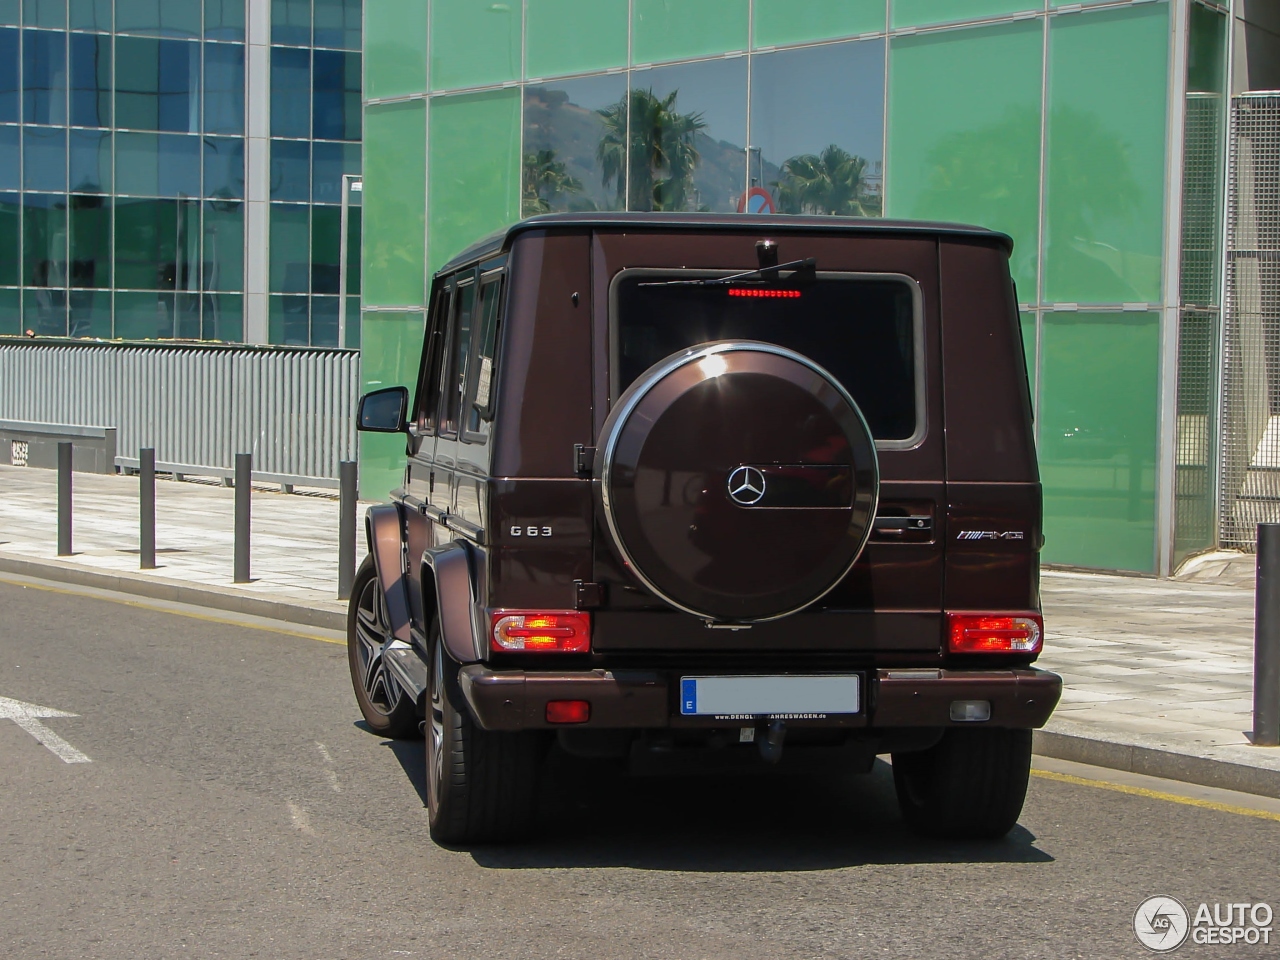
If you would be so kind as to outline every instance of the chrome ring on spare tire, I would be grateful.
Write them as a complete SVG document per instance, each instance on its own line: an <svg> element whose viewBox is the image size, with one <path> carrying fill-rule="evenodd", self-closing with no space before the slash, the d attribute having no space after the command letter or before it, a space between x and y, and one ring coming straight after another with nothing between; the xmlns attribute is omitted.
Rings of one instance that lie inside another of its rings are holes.
<svg viewBox="0 0 1280 960"><path fill-rule="evenodd" d="M711 622L746 623L777 619L798 612L826 595L852 568L870 536L878 497L879 476L874 441L855 401L832 375L808 357L777 345L751 341L724 341L702 345L663 359L640 376L617 401L601 432L595 469L598 504L612 545L627 570L666 604Z"/></svg>

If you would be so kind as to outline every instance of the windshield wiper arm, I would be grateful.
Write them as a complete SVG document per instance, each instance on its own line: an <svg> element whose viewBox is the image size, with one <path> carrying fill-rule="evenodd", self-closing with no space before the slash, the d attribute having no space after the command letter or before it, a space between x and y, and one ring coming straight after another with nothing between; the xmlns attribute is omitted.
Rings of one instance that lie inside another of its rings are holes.
<svg viewBox="0 0 1280 960"><path fill-rule="evenodd" d="M764 267L725 277L649 282L639 283L637 287L694 286L704 287L724 285L730 283L756 279L769 281L778 280L780 271L791 270L796 274L805 273L804 279L813 279L816 272L816 258L811 257L772 266ZM794 275L789 279L796 279Z"/></svg>

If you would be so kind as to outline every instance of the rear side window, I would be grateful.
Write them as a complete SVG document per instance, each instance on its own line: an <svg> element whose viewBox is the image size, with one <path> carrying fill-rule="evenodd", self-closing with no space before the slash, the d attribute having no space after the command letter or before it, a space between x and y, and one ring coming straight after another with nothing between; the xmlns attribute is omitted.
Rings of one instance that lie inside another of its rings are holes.
<svg viewBox="0 0 1280 960"><path fill-rule="evenodd" d="M504 284L502 273L494 273L482 279L479 296L474 351L467 374L467 394L468 401L466 430L469 435L479 436L486 432L485 425L493 419L493 398L495 355Z"/></svg>
<svg viewBox="0 0 1280 960"><path fill-rule="evenodd" d="M614 284L614 396L622 392L650 366L674 353L705 342L721 340L752 340L776 344L796 351L826 368L845 388L860 407L875 440L906 441L919 436L920 412L917 353L918 324L914 287L905 278L819 275L818 279L788 288L744 284L728 286L652 285L667 280L688 278L688 272L625 271Z"/></svg>

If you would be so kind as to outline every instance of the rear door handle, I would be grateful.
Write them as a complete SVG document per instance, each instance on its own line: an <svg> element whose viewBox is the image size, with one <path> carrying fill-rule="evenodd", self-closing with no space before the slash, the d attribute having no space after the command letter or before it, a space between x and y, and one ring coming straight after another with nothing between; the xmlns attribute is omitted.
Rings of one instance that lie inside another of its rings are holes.
<svg viewBox="0 0 1280 960"><path fill-rule="evenodd" d="M907 532L931 532L933 528L933 517L925 515L914 515L902 517L897 516L875 517L873 528L877 533L898 535Z"/></svg>

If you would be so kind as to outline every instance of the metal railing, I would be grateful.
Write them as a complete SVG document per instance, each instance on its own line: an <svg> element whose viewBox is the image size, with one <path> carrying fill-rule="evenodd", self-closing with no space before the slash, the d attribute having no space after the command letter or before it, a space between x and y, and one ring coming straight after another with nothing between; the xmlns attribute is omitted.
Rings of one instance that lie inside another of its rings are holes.
<svg viewBox="0 0 1280 960"><path fill-rule="evenodd" d="M0 340L0 419L84 425L103 424L118 428L118 467L135 469L139 448L155 448L157 469L166 472L229 478L233 475L235 453L253 452L255 480L337 488L340 461L356 459L355 411L359 392L359 353L349 350L202 344L134 344L38 340Z"/></svg>

